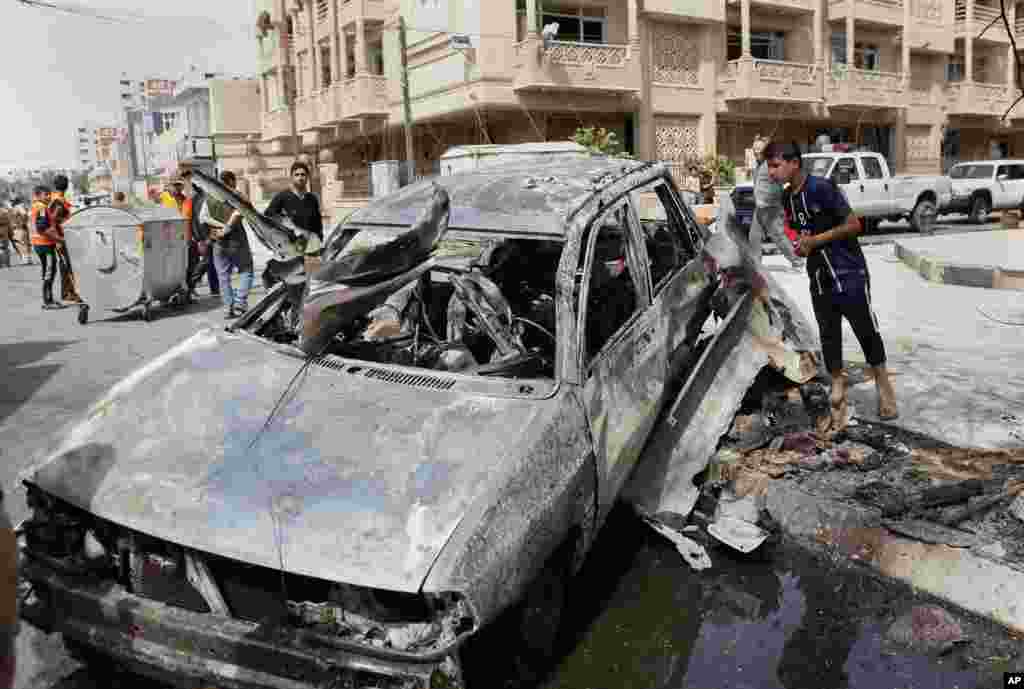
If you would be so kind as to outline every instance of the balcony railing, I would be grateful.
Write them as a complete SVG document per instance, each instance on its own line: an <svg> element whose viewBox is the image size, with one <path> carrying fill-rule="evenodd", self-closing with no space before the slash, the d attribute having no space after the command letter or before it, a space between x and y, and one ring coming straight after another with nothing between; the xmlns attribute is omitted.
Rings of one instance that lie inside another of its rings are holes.
<svg viewBox="0 0 1024 689"><path fill-rule="evenodd" d="M952 82L947 84L946 91L949 110L951 114L972 115L1003 116L1010 104L1010 88L1005 84L995 84L975 82Z"/></svg>
<svg viewBox="0 0 1024 689"><path fill-rule="evenodd" d="M907 75L873 70L851 69L843 65L834 65L825 78L825 93L827 101L832 105L856 105L864 107L872 107L889 108L902 106L905 101Z"/></svg>
<svg viewBox="0 0 1024 689"><path fill-rule="evenodd" d="M263 113L262 132L262 138L265 140L270 140L287 137L291 135L291 125L290 114L287 108L283 108L276 110Z"/></svg>
<svg viewBox="0 0 1024 689"><path fill-rule="evenodd" d="M1024 16L1019 16L1015 18L1015 34L1018 36L1024 36Z"/></svg>
<svg viewBox="0 0 1024 689"><path fill-rule="evenodd" d="M553 42L547 53L547 58L555 64L621 67L625 64L629 54L628 47L624 45L594 44L568 42Z"/></svg>
<svg viewBox="0 0 1024 689"><path fill-rule="evenodd" d="M976 3L974 6L974 11L973 16L969 19L987 24L994 21L1000 16L1000 12L999 8ZM967 21L967 5L966 0L957 0L955 6L955 19L958 23Z"/></svg>
<svg viewBox="0 0 1024 689"><path fill-rule="evenodd" d="M552 42L546 50L542 50L541 41L531 39L515 45L516 90L573 89L626 92L640 90L639 66L628 45L612 44L594 44L558 41Z"/></svg>
<svg viewBox="0 0 1024 689"><path fill-rule="evenodd" d="M726 100L761 100L768 101L777 100L811 102L820 102L822 97L821 84L818 67L814 64L746 58L727 62L725 73L722 79Z"/></svg>

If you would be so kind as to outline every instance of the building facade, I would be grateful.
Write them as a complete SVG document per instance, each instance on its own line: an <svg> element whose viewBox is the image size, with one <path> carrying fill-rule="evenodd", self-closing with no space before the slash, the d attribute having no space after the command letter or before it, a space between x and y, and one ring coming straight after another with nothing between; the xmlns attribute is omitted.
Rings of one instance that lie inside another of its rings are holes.
<svg viewBox="0 0 1024 689"><path fill-rule="evenodd" d="M369 195L369 162L405 158L398 20L406 22L408 73L416 167L420 173L437 172L440 153L457 145L568 139L577 127L602 126L615 131L628 150L641 158L683 162L716 152L742 166L750 143L758 133L810 145L825 133L832 141L865 144L886 155L898 172L937 173L955 159L1024 155L1024 106L1015 107L1015 63L1009 32L1024 39L1024 6L1008 5L1009 34L999 16L999 0L563 0L257 0L258 79L243 87L260 112L257 132L250 117L224 164L248 176L256 191L280 187L296 154L315 161L326 208L357 205ZM558 23L553 40L545 40L542 28ZM469 41L450 41L457 33Z"/></svg>

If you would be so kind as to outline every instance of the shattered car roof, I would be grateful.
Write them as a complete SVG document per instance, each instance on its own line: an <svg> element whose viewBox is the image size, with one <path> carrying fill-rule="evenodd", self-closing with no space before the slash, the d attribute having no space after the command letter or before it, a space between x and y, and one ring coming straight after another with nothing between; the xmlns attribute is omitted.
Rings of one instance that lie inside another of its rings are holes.
<svg viewBox="0 0 1024 689"><path fill-rule="evenodd" d="M538 164L497 165L489 168L419 181L368 205L347 218L348 224L408 226L413 223L419 210L429 203L434 183L444 186L451 200L450 228L562 236L566 219L593 193L645 163L624 159L596 156L589 159L574 159Z"/></svg>

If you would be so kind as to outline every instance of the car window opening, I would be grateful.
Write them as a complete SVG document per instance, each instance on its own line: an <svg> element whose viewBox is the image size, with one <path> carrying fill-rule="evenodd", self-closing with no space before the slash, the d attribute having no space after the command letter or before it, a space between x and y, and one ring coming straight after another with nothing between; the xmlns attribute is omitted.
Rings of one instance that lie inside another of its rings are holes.
<svg viewBox="0 0 1024 689"><path fill-rule="evenodd" d="M324 354L370 362L507 378L553 378L556 342L555 279L562 248L560 241L511 238L497 235L468 240L443 240L435 248L436 265L416 280L394 291L381 306L356 319L332 340ZM267 304L262 315L251 320L248 331L274 342L293 344L300 338L303 286L277 286L278 297ZM366 228L355 234L336 258L370 249L393 239L395 232Z"/></svg>

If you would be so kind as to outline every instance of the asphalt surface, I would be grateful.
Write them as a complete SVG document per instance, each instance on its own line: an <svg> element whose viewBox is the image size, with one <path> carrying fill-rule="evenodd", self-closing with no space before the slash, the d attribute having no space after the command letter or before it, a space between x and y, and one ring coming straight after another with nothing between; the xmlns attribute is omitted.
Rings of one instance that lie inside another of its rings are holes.
<svg viewBox="0 0 1024 689"><path fill-rule="evenodd" d="M820 564L788 552L769 562L749 563L717 558L716 572L703 577L692 574L672 548L634 520L620 515L601 536L585 569L585 595L575 597L571 615L573 634L553 675L538 684L545 687L818 687L812 680L817 670L849 687L982 687L973 655L941 659L888 651L880 642L889 611L916 603L912 592L895 591L840 572L823 572ZM0 306L4 315L0 338L5 380L0 397L0 479L9 516L16 522L28 515L17 475L34 460L63 425L83 411L109 387L133 369L206 326L224 324L219 301L202 291L199 303L179 309L159 307L151 324L131 316L104 317L94 312L88 325L79 326L74 307L58 311L40 310L39 266L0 269ZM98 668L84 668L65 654L61 642L24 624L18 639L18 687L22 689L80 689L117 686L152 686L146 682ZM979 635L976 657L1002 657L1008 638L973 621ZM821 643L820 637L846 628L841 644ZM938 227L938 233L965 229L959 224ZM878 594L864 599L865 585Z"/></svg>

